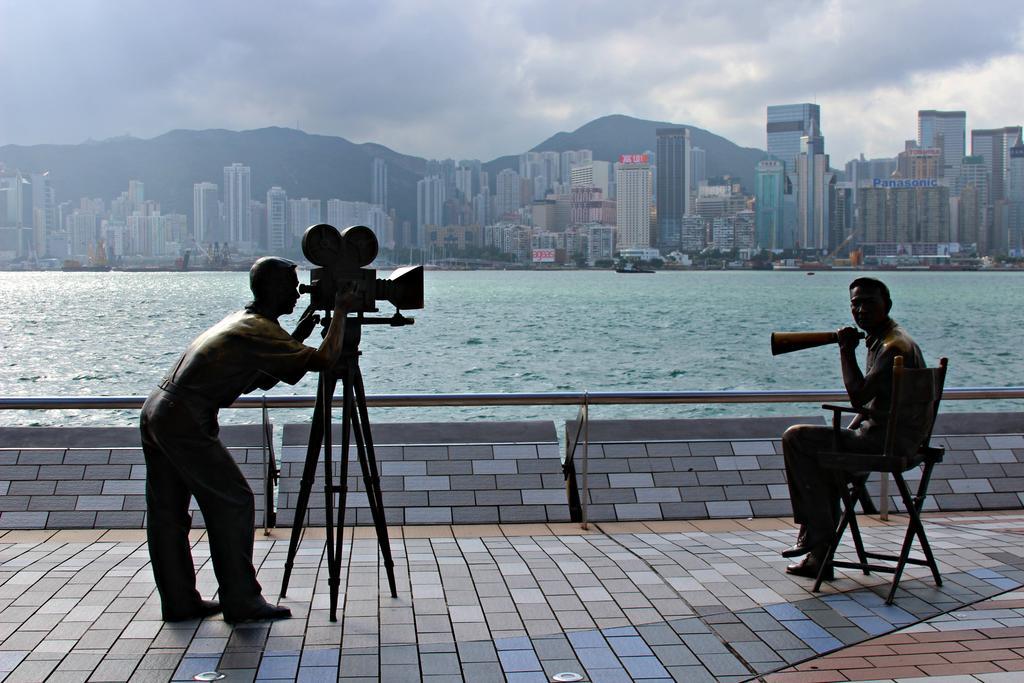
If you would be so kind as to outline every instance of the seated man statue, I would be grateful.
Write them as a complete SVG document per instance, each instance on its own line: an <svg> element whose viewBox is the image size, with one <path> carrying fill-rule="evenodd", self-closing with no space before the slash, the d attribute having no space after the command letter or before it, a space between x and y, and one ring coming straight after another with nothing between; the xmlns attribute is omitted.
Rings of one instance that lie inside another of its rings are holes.
<svg viewBox="0 0 1024 683"><path fill-rule="evenodd" d="M256 261L250 271L250 286L255 299L241 311L228 316L195 339L143 406L140 423L146 465L147 537L152 567L165 621L179 621L209 616L223 610L225 621L232 623L291 617L288 608L269 604L262 595L253 564L255 516L253 492L231 455L218 438L218 410L231 405L241 393L270 388L280 380L294 385L307 371L333 368L341 350L346 315L354 300L350 292L338 295L329 329L317 350L302 344L319 321L312 307L306 310L291 336L278 323L279 316L292 312L299 297L295 262L269 256ZM208 533L212 563L219 586L220 603L203 600L198 592L189 539L191 517L188 511L190 495L195 497L203 514Z"/></svg>
<svg viewBox="0 0 1024 683"><path fill-rule="evenodd" d="M853 326L838 329L838 341L843 382L853 407L871 409L873 417L856 416L847 428L840 431L838 447L842 450L857 452L878 452L882 451L886 430L884 414L890 411L894 358L902 355L905 369L925 368L921 350L913 340L889 315L892 303L888 287L878 279L862 277L850 283L850 300L853 319L866 334L865 342L867 347L866 373L861 372L855 355L860 335ZM842 476L819 465L819 452L834 450L834 433L832 427L797 425L788 429L781 438L794 519L800 526L796 544L782 553L784 557L806 556L802 561L788 565L786 572L799 576L815 578L839 523Z"/></svg>

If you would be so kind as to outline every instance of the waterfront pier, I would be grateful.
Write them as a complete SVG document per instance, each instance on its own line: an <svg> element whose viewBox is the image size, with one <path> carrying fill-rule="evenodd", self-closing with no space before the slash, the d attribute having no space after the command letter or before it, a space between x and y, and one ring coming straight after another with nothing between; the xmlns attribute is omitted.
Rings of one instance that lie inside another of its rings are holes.
<svg viewBox="0 0 1024 683"><path fill-rule="evenodd" d="M948 413L940 416L933 441L948 453L932 484L925 522L942 571L943 585L936 587L927 568L908 568L892 607L883 604L890 577L843 571L819 593L811 592L813 581L787 575L779 552L793 541L779 439L784 426L819 416L686 420L588 420L585 431L571 422L376 424L375 436L398 584L398 599L389 595L359 477L351 470L348 525L342 549L340 620L330 622L321 499L313 498L286 600L292 620L231 626L218 617L183 623L162 623L144 539L144 466L133 428L3 428L0 438L0 673L9 681L188 681L201 672L220 671L228 680L549 681L558 673L577 673L589 681L868 681L959 675L951 680L1011 681L1024 666L1020 636L1024 623L1024 415L1017 413ZM280 586L308 425L279 425L276 521L265 516L269 444L262 425L224 427L223 437L256 491L258 524L277 521L276 528L254 530L258 576L269 596ZM899 548L907 524L895 499L889 498L887 519L863 517L865 543L886 552ZM199 511L192 536L201 593L210 598L216 588ZM586 529L572 508L567 476L585 503ZM853 545L843 544L839 555L853 555ZM879 501L881 481L868 486Z"/></svg>

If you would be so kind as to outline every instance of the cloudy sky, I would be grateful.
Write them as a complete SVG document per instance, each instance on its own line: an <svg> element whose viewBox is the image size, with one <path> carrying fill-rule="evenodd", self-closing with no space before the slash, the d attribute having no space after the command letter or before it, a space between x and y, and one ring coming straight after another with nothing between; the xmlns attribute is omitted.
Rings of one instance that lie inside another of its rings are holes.
<svg viewBox="0 0 1024 683"><path fill-rule="evenodd" d="M1024 17L1019 0L831 0L641 0L637 2L582 0L331 1L67 0L48 2L0 0L0 144L72 143L127 134L146 138L177 128L247 129L275 125L381 144L424 157L491 158L528 149L558 131L573 129L612 112L703 127L743 145L765 147L765 109L768 104L810 101L822 104L822 125L833 166L857 155L892 156L915 134L917 109L965 109L971 129L1024 123Z"/></svg>

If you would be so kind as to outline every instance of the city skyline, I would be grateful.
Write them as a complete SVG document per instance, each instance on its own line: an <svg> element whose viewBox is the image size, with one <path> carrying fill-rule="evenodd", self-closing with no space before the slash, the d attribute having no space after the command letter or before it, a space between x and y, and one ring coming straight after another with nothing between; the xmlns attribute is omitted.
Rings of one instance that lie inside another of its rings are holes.
<svg viewBox="0 0 1024 683"><path fill-rule="evenodd" d="M710 130L744 146L764 148L763 122L767 106L799 101L820 104L832 160L889 156L913 135L917 109L967 110L969 128L992 129L1018 124L1018 105L1003 93L1019 92L1024 83L1024 26L1009 2L945 6L937 13L918 2L871 6L837 1L825 2L712 3L704 7L653 2L638 9L593 3L586 12L529 2L473 6L403 3L362 8L304 4L245 13L231 3L182 9L177 5L119 6L69 1L58 14L27 3L6 3L0 11L2 24L21 27L0 41L0 81L5 84L5 110L0 116L0 144L68 144L126 134L148 139L172 129L249 129L277 125L378 143L427 158L494 158L527 150L553 133L613 112ZM155 49L148 37L154 27L179 38ZM59 48L38 50L41 37ZM31 70L17 56L33 54Z"/></svg>

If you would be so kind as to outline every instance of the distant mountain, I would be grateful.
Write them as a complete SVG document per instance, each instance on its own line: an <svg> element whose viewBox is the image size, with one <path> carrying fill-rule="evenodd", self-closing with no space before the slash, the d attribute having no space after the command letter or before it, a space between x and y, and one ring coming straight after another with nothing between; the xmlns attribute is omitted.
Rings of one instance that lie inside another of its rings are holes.
<svg viewBox="0 0 1024 683"><path fill-rule="evenodd" d="M425 171L424 159L404 155L374 143L356 144L339 137L315 135L292 129L274 127L240 132L224 130L176 130L149 140L123 137L78 145L0 146L0 161L9 167L35 171L49 170L60 201L76 201L80 197L98 197L108 201L127 189L130 178L145 182L145 196L160 201L162 212L192 214L194 182L209 181L223 186L223 167L238 161L252 168L251 191L253 199L263 201L270 186L280 186L292 197L370 201L371 161L378 156L388 161L390 202L404 218L415 217L416 182Z"/></svg>
<svg viewBox="0 0 1024 683"><path fill-rule="evenodd" d="M739 178L748 189L753 187L753 174L756 163L768 156L763 150L741 147L722 137L703 129L690 125L644 120L622 115L609 115L590 122L572 132L560 132L534 147L531 151L562 151L582 149L592 149L595 160L617 161L620 155L656 150L656 129L663 127L684 126L690 129L692 145L706 150L708 177L727 175ZM518 168L518 157L502 157L487 164L488 169L495 173L502 168Z"/></svg>
<svg viewBox="0 0 1024 683"><path fill-rule="evenodd" d="M223 168L237 161L252 167L251 197L262 202L269 187L279 185L292 197L370 201L371 161L380 156L388 162L388 190L390 202L402 220L416 221L416 182L425 173L426 161L373 143L356 144L340 137L309 134L295 129L274 127L238 132L223 130L175 130L149 140L127 137L70 145L0 146L0 163L27 171L39 172L49 170L59 201L77 201L81 196L111 200L127 189L129 179L144 181L146 197L160 201L162 212L192 214L193 184L204 180L223 185ZM595 120L571 133L560 132L534 147L533 151L591 149L598 160L617 161L619 154L656 149L655 128L673 125L612 114ZM706 149L708 176L730 174L752 187L753 167L766 154L761 150L739 147L726 139L690 125L693 145ZM483 167L491 173L492 191L496 172L505 167L518 169L518 157L510 154L488 162Z"/></svg>

